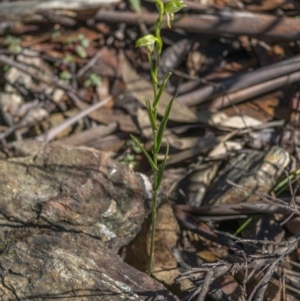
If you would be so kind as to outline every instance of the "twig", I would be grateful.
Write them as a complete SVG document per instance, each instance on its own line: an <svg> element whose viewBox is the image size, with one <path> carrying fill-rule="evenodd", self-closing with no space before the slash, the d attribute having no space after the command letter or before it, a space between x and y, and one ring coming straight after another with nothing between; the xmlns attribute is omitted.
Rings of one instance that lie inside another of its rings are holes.
<svg viewBox="0 0 300 301"><path fill-rule="evenodd" d="M62 131L82 118L88 115L95 110L96 110L100 108L106 104L111 100L111 97L109 97L98 103L96 103L92 105L86 109L82 111L75 116L71 117L67 119L62 123L54 127L42 134L36 137L35 140L40 141L46 143L52 140Z"/></svg>
<svg viewBox="0 0 300 301"><path fill-rule="evenodd" d="M89 61L89 62L80 69L78 71L76 75L76 77L77 79L81 77L84 73L94 65L101 55L105 49L105 47L102 48L98 51L97 52Z"/></svg>
<svg viewBox="0 0 300 301"><path fill-rule="evenodd" d="M96 139L107 136L111 134L116 130L118 126L117 122L112 122L107 125L100 125L96 127L92 128L89 129L61 139L55 142L56 144L71 145L84 145Z"/></svg>

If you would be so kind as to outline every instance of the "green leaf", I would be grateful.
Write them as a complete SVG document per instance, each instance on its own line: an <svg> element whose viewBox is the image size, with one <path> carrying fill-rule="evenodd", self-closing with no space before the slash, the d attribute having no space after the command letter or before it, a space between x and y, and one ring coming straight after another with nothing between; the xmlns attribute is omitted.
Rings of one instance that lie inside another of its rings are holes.
<svg viewBox="0 0 300 301"><path fill-rule="evenodd" d="M147 159L149 163L154 171L159 171L158 167L155 165L152 159L148 153L141 144L135 136L131 135L130 135L133 141L140 147Z"/></svg>
<svg viewBox="0 0 300 301"><path fill-rule="evenodd" d="M153 104L153 107L156 108L159 104L160 99L163 92L165 88L166 84L168 80L172 74L173 73L169 72L165 75L163 82L161 86L158 94Z"/></svg>
<svg viewBox="0 0 300 301"><path fill-rule="evenodd" d="M133 8L137 13L141 13L141 1L139 0L129 0L129 1Z"/></svg>
<svg viewBox="0 0 300 301"><path fill-rule="evenodd" d="M70 37L66 38L66 39L63 43L67 45L73 44L75 42L75 38L71 37Z"/></svg>
<svg viewBox="0 0 300 301"><path fill-rule="evenodd" d="M91 73L89 77L93 85L98 86L100 85L102 80L100 76L99 75L95 73Z"/></svg>
<svg viewBox="0 0 300 301"><path fill-rule="evenodd" d="M89 79L86 79L83 84L83 86L87 88L91 87L92 83L93 82Z"/></svg>
<svg viewBox="0 0 300 301"><path fill-rule="evenodd" d="M4 64L3 67L3 71L5 72L9 70L10 66L6 64Z"/></svg>
<svg viewBox="0 0 300 301"><path fill-rule="evenodd" d="M52 39L54 39L60 37L62 35L61 31L57 30L55 30L51 35Z"/></svg>
<svg viewBox="0 0 300 301"><path fill-rule="evenodd" d="M74 56L69 54L70 55L66 55L66 56L63 60L63 62L68 63L70 63L74 61Z"/></svg>
<svg viewBox="0 0 300 301"><path fill-rule="evenodd" d="M148 98L145 98L146 106L148 114L148 116L152 126L152 129L157 131L158 128L157 127L155 118L153 112L150 102Z"/></svg>
<svg viewBox="0 0 300 301"><path fill-rule="evenodd" d="M158 130L157 139L157 149L153 151L155 152L153 153L158 153L160 149L163 136L166 126L169 116L173 102L176 96L174 96L169 103L165 111L162 121Z"/></svg>
<svg viewBox="0 0 300 301"><path fill-rule="evenodd" d="M8 50L15 54L18 54L22 52L22 48L21 45L13 43L8 47Z"/></svg>
<svg viewBox="0 0 300 301"><path fill-rule="evenodd" d="M80 58L86 58L87 56L87 54L85 48L81 45L77 45L75 49L75 50L77 54Z"/></svg>
<svg viewBox="0 0 300 301"><path fill-rule="evenodd" d="M154 187L157 191L160 186L162 181L165 168L169 152L169 144L167 144L167 147L165 156L161 166L158 173L157 182L155 187Z"/></svg>
<svg viewBox="0 0 300 301"><path fill-rule="evenodd" d="M61 72L60 71L59 77L64 80L66 80L66 81L71 79L72 77L72 75L69 71L65 70Z"/></svg>
<svg viewBox="0 0 300 301"><path fill-rule="evenodd" d="M80 40L80 42L81 46L85 48L89 47L90 41L86 38L84 38Z"/></svg>

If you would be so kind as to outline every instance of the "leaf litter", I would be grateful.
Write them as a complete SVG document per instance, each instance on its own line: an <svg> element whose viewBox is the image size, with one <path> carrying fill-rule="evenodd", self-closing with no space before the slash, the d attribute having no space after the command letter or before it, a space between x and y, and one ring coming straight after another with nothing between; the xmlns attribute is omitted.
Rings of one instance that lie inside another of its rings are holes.
<svg viewBox="0 0 300 301"><path fill-rule="evenodd" d="M278 300L282 298L296 301L300 295L297 272L299 231L298 191L299 149L299 34L299 5L292 1L235 1L214 0L196 2L186 1L189 10L174 26L174 31L162 30L165 46L160 73L169 71L173 74L162 97L162 105L157 113L161 117L173 94L179 94L173 106L163 142L162 155L167 142L171 147L160 200L156 263L153 276L183 299L204 300L206 293L214 300ZM82 145L104 150L112 157L148 175L149 167L139 152L128 142L132 133L139 138L149 152L150 138L145 110L145 98L152 99L146 55L133 47L137 38L152 28L154 7L134 2L107 1L105 9L102 1L72 2L72 6L49 6L53 1L41 2L38 7L31 4L35 1L18 2L0 2L1 28L0 65L2 69L0 99L1 116L0 121L1 146L4 157L12 155L12 146L21 143L40 141L58 144ZM128 245L124 259L139 270L145 271L148 256L150 225L148 220L136 239ZM286 184L280 195L276 194L276 185L289 175L295 179ZM248 218L252 218L248 226L236 235L237 231ZM186 280L181 286L173 280Z"/></svg>

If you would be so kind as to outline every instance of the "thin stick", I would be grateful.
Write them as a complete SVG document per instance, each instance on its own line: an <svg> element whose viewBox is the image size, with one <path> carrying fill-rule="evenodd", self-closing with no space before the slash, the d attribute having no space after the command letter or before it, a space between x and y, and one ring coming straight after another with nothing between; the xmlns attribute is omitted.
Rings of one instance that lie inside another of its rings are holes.
<svg viewBox="0 0 300 301"><path fill-rule="evenodd" d="M94 111L102 107L109 102L112 98L111 96L98 103L92 105L79 113L78 114L67 119L63 122L62 123L55 126L44 133L36 137L35 140L47 143L55 138L59 133L79 120L84 117L88 115Z"/></svg>

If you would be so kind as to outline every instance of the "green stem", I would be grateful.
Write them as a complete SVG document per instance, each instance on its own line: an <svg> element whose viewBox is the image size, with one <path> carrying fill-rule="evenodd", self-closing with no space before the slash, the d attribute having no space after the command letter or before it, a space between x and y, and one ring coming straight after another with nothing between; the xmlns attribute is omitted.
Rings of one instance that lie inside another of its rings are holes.
<svg viewBox="0 0 300 301"><path fill-rule="evenodd" d="M148 274L151 275L153 270L154 261L155 241L156 224L157 204L158 188L154 190L154 187L157 187L158 175L158 171L154 171L153 174L154 177L153 182L153 189L152 210L152 220L151 239L150 254L149 265ZM157 166L158 159L157 157L158 153L154 150L156 149L155 147L157 144L157 130L153 129L152 129L154 145L153 149L153 161L156 166ZM158 109L154 109L154 112L155 120L156 122L157 110Z"/></svg>
<svg viewBox="0 0 300 301"><path fill-rule="evenodd" d="M156 190L157 191L153 191L152 210L152 222L151 239L150 254L149 267L148 274L151 275L153 270L154 260L155 242L156 225L157 209L157 201L158 191ZM154 173L157 174L157 172Z"/></svg>

